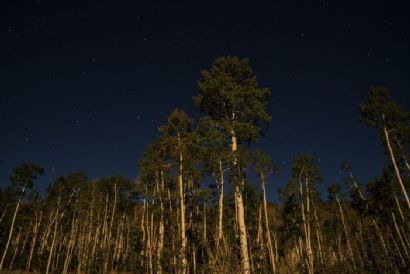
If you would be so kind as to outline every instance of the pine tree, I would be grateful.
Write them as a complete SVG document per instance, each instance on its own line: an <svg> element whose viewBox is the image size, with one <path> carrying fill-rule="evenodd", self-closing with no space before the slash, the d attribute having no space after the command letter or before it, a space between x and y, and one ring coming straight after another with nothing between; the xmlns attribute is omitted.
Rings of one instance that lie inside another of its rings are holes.
<svg viewBox="0 0 410 274"><path fill-rule="evenodd" d="M403 181L399 167L397 156L396 154L398 145L404 140L408 139L410 128L410 114L404 110L394 102L392 100L390 96L388 88L378 87L374 87L369 90L368 98L365 103L360 106L361 120L371 127L377 128L381 133L383 142L387 148L387 152L394 168L397 179L403 196L409 209L410 209L410 201L408 196L407 189Z"/></svg>
<svg viewBox="0 0 410 274"><path fill-rule="evenodd" d="M246 223L242 192L244 187L239 170L236 157L238 146L244 143L256 141L262 133L262 125L270 121L270 117L266 110L270 91L266 88L259 88L256 77L253 73L248 59L240 59L237 57L226 56L217 58L211 68L207 70L202 70L200 79L198 83L199 93L194 99L196 106L215 123L217 123L221 130L231 141L231 151L234 170L230 171L237 175L233 181L237 211L238 228L239 234L242 267L243 273L250 273L250 266Z"/></svg>

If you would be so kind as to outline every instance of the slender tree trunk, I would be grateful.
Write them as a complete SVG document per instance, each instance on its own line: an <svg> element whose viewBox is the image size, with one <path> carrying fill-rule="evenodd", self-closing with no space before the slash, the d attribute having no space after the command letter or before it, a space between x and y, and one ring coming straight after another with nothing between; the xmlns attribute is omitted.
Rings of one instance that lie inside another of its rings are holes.
<svg viewBox="0 0 410 274"><path fill-rule="evenodd" d="M204 203L203 208L203 216L204 214L203 223L203 239L204 243L207 243L207 217L206 219L207 214L206 210L206 206Z"/></svg>
<svg viewBox="0 0 410 274"><path fill-rule="evenodd" d="M308 241L307 248L309 262L311 272L314 273L314 259L312 246L311 241L311 235L310 216L310 195L309 182L307 178L305 182L306 192L306 214L307 220L306 218L307 224L307 243Z"/></svg>
<svg viewBox="0 0 410 274"><path fill-rule="evenodd" d="M260 248L263 248L263 235L262 218L262 204L259 205L258 214L258 218L257 235L257 241L255 241L259 244Z"/></svg>
<svg viewBox="0 0 410 274"><path fill-rule="evenodd" d="M305 244L307 263L308 270L309 274L313 274L314 273L313 258L313 254L311 245L310 230L310 220L309 216L310 212L310 201L309 197L308 180L306 179L305 187L306 191L305 190L305 195L303 195L303 185L300 177L299 179L299 188L301 200L301 205L302 221L304 230L305 240ZM303 197L306 196L306 209L304 204L305 203Z"/></svg>
<svg viewBox="0 0 410 274"><path fill-rule="evenodd" d="M55 220L54 226L54 230L53 237L52 241L48 258L46 270L46 274L48 274L50 270L51 264L52 259L54 254L55 245L57 233L58 223L59 215L58 217L59 212L60 202L60 195L59 197L58 206L57 208Z"/></svg>
<svg viewBox="0 0 410 274"><path fill-rule="evenodd" d="M9 232L7 241L6 246L3 253L2 258L0 262L0 272L3 268L4 262L6 257L9 246L13 235L14 227L17 214L20 206L21 200L24 195L26 188L27 187L23 187L21 196L19 198L13 215L12 222Z"/></svg>
<svg viewBox="0 0 410 274"><path fill-rule="evenodd" d="M347 228L346 222L345 221L344 214L342 206L338 197L336 195L336 201L337 201L341 217L342 223L343 228L349 253L351 261L352 261L354 270L356 270L356 266L354 258L354 254L352 248L349 234Z"/></svg>
<svg viewBox="0 0 410 274"><path fill-rule="evenodd" d="M403 249L405 254L406 254L407 260L410 260L410 257L408 252L407 247L404 241L399 228L397 223L396 220L394 212L391 212L393 220L395 227L397 233Z"/></svg>
<svg viewBox="0 0 410 274"><path fill-rule="evenodd" d="M376 229L376 231L378 235L384 251L387 258L389 255L385 242L385 241L379 228L379 227L376 222L374 218L373 217L372 221Z"/></svg>
<svg viewBox="0 0 410 274"><path fill-rule="evenodd" d="M159 223L158 232L159 237L157 247L157 274L161 274L162 272L162 264L161 262L162 258L162 254L164 243L164 209L162 197L162 194L164 190L164 182L163 173L161 170L161 188L160 188L157 183L157 188L159 197L160 205L160 219Z"/></svg>
<svg viewBox="0 0 410 274"><path fill-rule="evenodd" d="M72 220L70 233L69 238L67 245L66 257L65 258L63 268L63 272L61 273L65 274L68 273L69 267L70 267L72 248L73 250L75 239L76 221L76 212L74 212Z"/></svg>
<svg viewBox="0 0 410 274"><path fill-rule="evenodd" d="M386 127L384 127L384 134L386 141L386 143L391 160L395 171L396 176L398 181L404 198L409 209L410 209L410 201L405 187L401 177L399 169L397 165L394 153L392 148L388 131Z"/></svg>
<svg viewBox="0 0 410 274"><path fill-rule="evenodd" d="M11 271L13 266L14 261L17 254L20 241L21 233L22 228L20 226L19 233L18 231L17 236L14 242L13 247L14 245L14 250L11 262L9 267L9 271Z"/></svg>
<svg viewBox="0 0 410 274"><path fill-rule="evenodd" d="M318 251L321 263L326 270L327 266L324 256L323 247L324 249L322 242L322 238L320 226L319 220L317 214L316 207L314 210L314 214L316 226L316 235L318 246Z"/></svg>
<svg viewBox="0 0 410 274"><path fill-rule="evenodd" d="M239 233L240 246L241 258L242 270L244 274L249 274L250 272L249 257L249 253L247 239L247 232L245 220L245 214L242 194L240 182L235 182L235 197L237 212L238 229ZM232 153L234 154L237 150L237 139L233 131L232 133ZM237 166L236 157L235 156L234 165Z"/></svg>
<svg viewBox="0 0 410 274"><path fill-rule="evenodd" d="M0 225L5 216L7 211L7 209L9 205L10 204L7 204L4 209L0 218Z"/></svg>
<svg viewBox="0 0 410 274"><path fill-rule="evenodd" d="M145 215L147 204L146 198L144 198L143 203L143 210L141 220L141 225L140 225L142 233L142 245L140 246L145 246L146 238L145 221ZM144 251L144 248L141 248L140 255L141 259L140 264L142 268L144 264L144 255L146 255Z"/></svg>
<svg viewBox="0 0 410 274"><path fill-rule="evenodd" d="M33 258L34 249L35 247L38 234L39 228L41 224L42 216L42 212L40 212L40 216L38 222L37 219L37 211L36 213L36 217L32 240L31 242L30 249L29 257L26 266L26 270L27 272L30 271L32 258Z"/></svg>
<svg viewBox="0 0 410 274"><path fill-rule="evenodd" d="M181 274L187 273L187 267L186 250L187 246L186 231L186 220L185 213L186 215L185 207L185 203L183 179L183 156L181 151L179 154L179 172L178 176L180 208L181 236L181 248L180 252L181 266ZM181 149L181 142L179 132L178 134L178 140L179 146Z"/></svg>
<svg viewBox="0 0 410 274"><path fill-rule="evenodd" d="M219 188L218 207L218 245L223 238L223 213L224 185L224 173L222 165L222 161L220 159L219 164L219 168L220 178L218 186Z"/></svg>
<svg viewBox="0 0 410 274"><path fill-rule="evenodd" d="M267 202L266 193L266 182L263 172L262 175L262 189L263 201L263 205L265 224L265 232L267 244L268 246L269 258L271 266L272 273L276 273L276 265L274 256L274 252L271 238L269 221L268 216Z"/></svg>

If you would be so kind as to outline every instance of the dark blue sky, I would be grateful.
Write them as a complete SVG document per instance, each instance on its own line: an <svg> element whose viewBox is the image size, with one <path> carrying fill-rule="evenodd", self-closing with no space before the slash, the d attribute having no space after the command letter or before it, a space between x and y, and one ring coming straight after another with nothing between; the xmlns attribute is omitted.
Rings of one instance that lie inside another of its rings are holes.
<svg viewBox="0 0 410 274"><path fill-rule="evenodd" d="M393 98L409 111L410 107L410 34L409 6L403 1L359 1L355 4L339 1L97 1L5 1L0 5L0 186L5 186L14 167L25 161L38 163L45 168L46 173L38 188L44 187L49 179L74 171L85 171L91 178L120 174L132 179L137 177L136 162L146 145L157 137L157 126L165 122L167 114L176 107L182 108L195 117L199 115L194 108L192 98L197 92L196 85L201 69L211 65L215 57L229 54L249 58L261 85L270 87L272 92L269 109L273 117L271 127L258 145L268 151L274 160L282 165L282 175L271 179L270 198L275 199L278 187L287 182L291 160L300 152L311 152L318 160L324 176L323 189L331 183L340 181L338 170L340 161L346 159L351 161L355 174L363 181L378 175L384 160L384 151L380 143L378 134L358 121L357 105L365 99L369 86L381 85L390 87Z"/></svg>

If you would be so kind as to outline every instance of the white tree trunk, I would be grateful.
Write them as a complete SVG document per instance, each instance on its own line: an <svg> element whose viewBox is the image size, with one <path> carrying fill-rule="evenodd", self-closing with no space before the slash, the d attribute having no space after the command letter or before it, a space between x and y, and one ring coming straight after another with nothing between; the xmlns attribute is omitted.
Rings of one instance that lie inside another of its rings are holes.
<svg viewBox="0 0 410 274"><path fill-rule="evenodd" d="M395 171L396 175L398 181L404 198L409 209L410 209L410 201L406 190L401 177L399 169L397 165L395 157L390 141L390 139L388 131L386 127L384 127L384 134L386 141L386 143L391 160Z"/></svg>
<svg viewBox="0 0 410 274"><path fill-rule="evenodd" d="M17 214L20 206L21 200L24 195L26 187L24 187L22 191L21 197L19 198L13 215L12 222L8 236L8 238L5 249L4 250L1 261L0 262L0 272L3 268L3 266L7 253L10 243L11 239L13 235L14 226Z"/></svg>
<svg viewBox="0 0 410 274"><path fill-rule="evenodd" d="M218 208L218 242L222 241L223 237L223 213L224 185L224 177L222 165L222 161L219 161L219 171L220 175L219 186Z"/></svg>
<svg viewBox="0 0 410 274"><path fill-rule="evenodd" d="M237 212L238 232L239 230L240 247L242 270L244 274L250 274L249 253L247 239L247 232L245 220L245 216L243 200L240 184L239 182L235 182L235 197ZM237 139L234 133L232 133L232 153L235 153L237 150ZM236 160L235 161L234 165L237 165Z"/></svg>
<svg viewBox="0 0 410 274"><path fill-rule="evenodd" d="M182 274L187 273L187 267L186 250L187 246L186 231L186 220L185 213L186 215L185 206L184 190L183 179L183 156L181 152L179 154L179 172L178 176L179 190L180 209L181 241L181 248L180 252L181 264L181 269L180 273ZM178 142L181 148L181 142L179 134L178 135Z"/></svg>
<svg viewBox="0 0 410 274"><path fill-rule="evenodd" d="M276 267L274 255L274 252L271 238L269 221L268 216L267 202L266 195L266 183L265 178L263 172L262 175L262 185L263 205L265 224L265 231L266 239L268 247L269 258L271 266L272 273L276 273Z"/></svg>

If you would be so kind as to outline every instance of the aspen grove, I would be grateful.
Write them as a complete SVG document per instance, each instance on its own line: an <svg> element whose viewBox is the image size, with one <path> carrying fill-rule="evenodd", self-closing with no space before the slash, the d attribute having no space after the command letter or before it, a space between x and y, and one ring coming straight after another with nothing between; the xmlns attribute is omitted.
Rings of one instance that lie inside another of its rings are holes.
<svg viewBox="0 0 410 274"><path fill-rule="evenodd" d="M179 273L183 274L218 273L408 273L410 266L410 202L408 197L410 178L409 144L410 140L410 114L394 101L386 87L372 87L357 109L360 121L380 135L380 140L385 150L385 166L373 180L362 182L356 178L361 166L352 166L347 159L340 163L341 182L327 182L328 192L319 191L319 185L324 183L316 156L305 153L295 155L287 182L279 184L275 176L281 171L275 161L275 157L258 148L258 143L269 125L274 128L274 121L267 110L271 89L260 86L248 60L232 56L216 58L213 65L201 71L193 104L201 114L195 121L182 109L174 109L159 129L157 138L146 147L142 156L137 162L138 178L134 181L118 176L94 179L89 178L82 172L67 174L56 179L42 192L35 183L44 173L43 168L37 164L25 163L15 168L7 185L0 190L0 272L20 271L30 273ZM268 199L268 189L279 192L280 200L273 202Z"/></svg>

